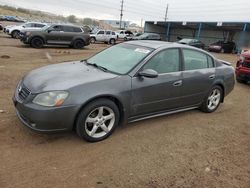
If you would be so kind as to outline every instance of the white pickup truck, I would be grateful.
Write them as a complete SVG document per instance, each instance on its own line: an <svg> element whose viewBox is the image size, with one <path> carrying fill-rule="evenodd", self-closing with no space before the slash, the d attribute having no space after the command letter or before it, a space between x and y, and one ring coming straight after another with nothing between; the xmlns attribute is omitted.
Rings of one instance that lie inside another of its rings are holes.
<svg viewBox="0 0 250 188"><path fill-rule="evenodd" d="M90 34L90 42L92 43L99 42L103 42L113 45L116 43L117 36L115 32L110 30L100 30L98 31L94 34Z"/></svg>

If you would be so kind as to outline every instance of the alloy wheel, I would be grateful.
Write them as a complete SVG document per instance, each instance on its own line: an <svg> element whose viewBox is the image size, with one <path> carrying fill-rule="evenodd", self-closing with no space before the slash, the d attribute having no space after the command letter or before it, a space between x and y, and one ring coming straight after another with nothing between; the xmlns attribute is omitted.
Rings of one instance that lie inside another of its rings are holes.
<svg viewBox="0 0 250 188"><path fill-rule="evenodd" d="M112 129L115 123L115 115L114 111L110 108L105 106L100 106L102 107L99 107L90 112L85 121L85 130L87 134L91 137L96 138L100 138L104 136L109 133Z"/></svg>
<svg viewBox="0 0 250 188"><path fill-rule="evenodd" d="M221 97L221 92L220 90L216 88L216 89L213 90L208 98L207 105L208 109L212 111L217 108L220 103Z"/></svg>

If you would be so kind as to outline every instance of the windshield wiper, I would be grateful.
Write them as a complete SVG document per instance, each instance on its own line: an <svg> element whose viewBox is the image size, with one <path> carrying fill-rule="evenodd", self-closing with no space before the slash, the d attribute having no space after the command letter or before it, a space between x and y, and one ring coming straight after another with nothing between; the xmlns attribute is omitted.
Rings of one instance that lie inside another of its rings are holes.
<svg viewBox="0 0 250 188"><path fill-rule="evenodd" d="M82 60L81 62L85 62L86 64L94 67L102 70L105 72L109 71L108 70L108 69L102 66L98 65L95 63L90 63L86 60Z"/></svg>

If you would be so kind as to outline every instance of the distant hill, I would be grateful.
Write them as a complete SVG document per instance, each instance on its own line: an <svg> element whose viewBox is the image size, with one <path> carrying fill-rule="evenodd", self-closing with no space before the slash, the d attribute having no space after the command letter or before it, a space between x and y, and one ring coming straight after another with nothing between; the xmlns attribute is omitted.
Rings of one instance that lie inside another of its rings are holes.
<svg viewBox="0 0 250 188"><path fill-rule="evenodd" d="M32 20L33 21L37 21L54 22L67 22L67 18L63 16L59 16L54 14L49 13L40 11L32 10L21 8L17 8L9 6L1 5L0 6L0 14L3 15L17 16L22 18L28 21Z"/></svg>

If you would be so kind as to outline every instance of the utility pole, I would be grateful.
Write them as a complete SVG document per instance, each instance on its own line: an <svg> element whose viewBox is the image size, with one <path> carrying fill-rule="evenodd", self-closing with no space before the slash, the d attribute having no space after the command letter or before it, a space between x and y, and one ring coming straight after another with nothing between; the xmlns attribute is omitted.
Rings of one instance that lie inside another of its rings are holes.
<svg viewBox="0 0 250 188"><path fill-rule="evenodd" d="M122 24L123 10L124 6L124 0L122 0L121 3L121 8L120 12L121 10L120 15L120 30L122 26Z"/></svg>
<svg viewBox="0 0 250 188"><path fill-rule="evenodd" d="M169 4L167 4L165 15L165 19L164 17L165 22L167 22L168 16L167 18L168 14Z"/></svg>

